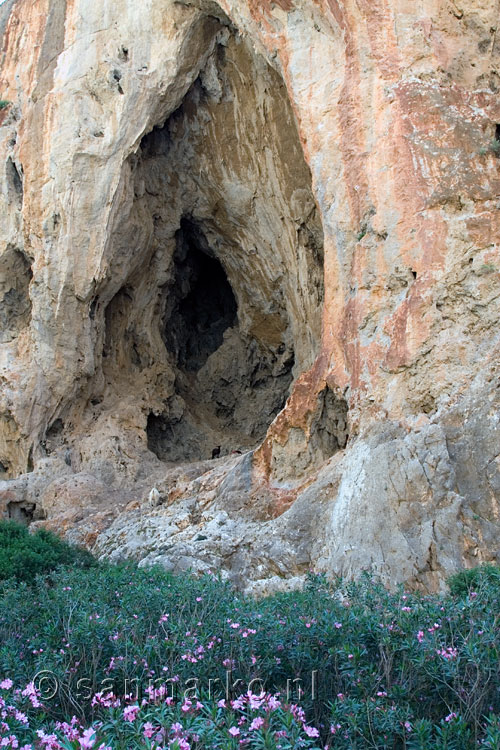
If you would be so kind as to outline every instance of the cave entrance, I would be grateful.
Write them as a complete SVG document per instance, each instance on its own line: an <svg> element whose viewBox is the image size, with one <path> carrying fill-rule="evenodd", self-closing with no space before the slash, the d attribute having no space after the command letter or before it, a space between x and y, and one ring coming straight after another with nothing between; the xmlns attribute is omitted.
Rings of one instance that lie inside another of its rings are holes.
<svg viewBox="0 0 500 750"><path fill-rule="evenodd" d="M125 169L134 199L116 226L112 247L121 282L105 311L104 382L115 400L135 398L146 420L147 447L161 460L173 464L210 459L214 448L221 446L221 456L258 447L289 396L294 380L313 365L320 346L323 299L323 231L292 107L282 78L243 36L212 18L200 39L200 45L210 43L201 68L176 109L142 138L136 153L130 156ZM100 307L89 311L98 320Z"/></svg>
<svg viewBox="0 0 500 750"><path fill-rule="evenodd" d="M216 352L223 343L224 332L237 323L237 303L225 271L219 260L213 254L202 232L189 219L183 219L176 237L176 250L174 256L175 275L167 302L168 306L164 330L164 339L167 350L173 355L179 368L187 372L197 372L206 362L209 356Z"/></svg>
<svg viewBox="0 0 500 750"><path fill-rule="evenodd" d="M29 526L33 520L36 507L35 504L27 503L21 503L9 502L7 506L7 515L9 519L26 526Z"/></svg>
<svg viewBox="0 0 500 750"><path fill-rule="evenodd" d="M172 462L209 458L214 448L220 446L222 455L255 447L264 436L270 422L284 406L293 377L294 352L286 342L286 333L271 346L262 344L251 332L240 327L238 317L238 303L227 273L201 226L189 218L183 218L175 237L175 250L172 257L170 282L164 288L163 340L175 376L175 394L168 398L161 414L150 413L147 426L148 446L160 459ZM220 241L213 244L220 248Z"/></svg>

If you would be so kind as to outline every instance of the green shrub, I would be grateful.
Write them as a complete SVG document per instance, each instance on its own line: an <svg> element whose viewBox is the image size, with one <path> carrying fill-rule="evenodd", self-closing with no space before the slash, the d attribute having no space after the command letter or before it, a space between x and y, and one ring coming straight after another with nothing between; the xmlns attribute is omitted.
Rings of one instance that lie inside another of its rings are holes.
<svg viewBox="0 0 500 750"><path fill-rule="evenodd" d="M241 726L242 735L250 728L233 704L219 714L218 700L235 697L254 685L253 692L279 693L284 713L273 714L277 731L288 731L288 744L264 735L270 725L266 723L246 748L300 747L304 739L303 725L316 728L322 735L312 745L343 750L372 748L398 750L471 750L479 745L488 748L498 747L500 704L500 590L497 567L486 566L451 579L452 596L425 596L400 590L392 594L365 575L359 582L330 584L323 578L311 575L304 591L276 595L259 601L239 594L215 576L175 576L159 568L141 569L132 564L103 564L87 570L62 567L48 578L38 577L34 586L9 580L0 586L0 680L10 678L21 689L44 669L54 682L54 692L41 683L45 707L28 710L32 729L54 730L54 719L69 721L74 714L84 727L97 726L99 740L115 750L149 747L142 737L146 721L162 727L168 722L181 723L202 738L198 741L184 738L192 750L238 747L238 737L227 737L228 727ZM172 693L173 703L151 705L150 689L164 686ZM305 720L295 711L290 719L290 703L300 704ZM182 708L187 690L194 707ZM474 585L463 582L464 577L474 577ZM20 745L30 736L19 734ZM205 708L195 708L197 697Z"/></svg>
<svg viewBox="0 0 500 750"><path fill-rule="evenodd" d="M497 270L496 266L492 263L485 263L487 264L482 264L477 271L476 270L477 275L485 275L496 272Z"/></svg>
<svg viewBox="0 0 500 750"><path fill-rule="evenodd" d="M500 142L497 138L493 139L490 145L490 150L497 155L500 155Z"/></svg>
<svg viewBox="0 0 500 750"><path fill-rule="evenodd" d="M461 571L455 574L448 579L448 584L450 592L453 596L467 596L470 592L484 589L495 592L500 596L500 567L492 564L486 564L481 566Z"/></svg>
<svg viewBox="0 0 500 750"><path fill-rule="evenodd" d="M6 100L0 99L0 110L7 108L10 103L8 100Z"/></svg>
<svg viewBox="0 0 500 750"><path fill-rule="evenodd" d="M96 563L90 553L82 549L69 545L50 532L42 529L30 534L27 527L12 521L1 521L0 526L0 581L14 578L19 581L32 582L37 575L49 573L62 564L81 567L88 567Z"/></svg>
<svg viewBox="0 0 500 750"><path fill-rule="evenodd" d="M500 141L495 137L488 145L489 146L484 146L479 149L479 154L482 156L489 154L487 153L492 153L496 155L496 156L500 156Z"/></svg>

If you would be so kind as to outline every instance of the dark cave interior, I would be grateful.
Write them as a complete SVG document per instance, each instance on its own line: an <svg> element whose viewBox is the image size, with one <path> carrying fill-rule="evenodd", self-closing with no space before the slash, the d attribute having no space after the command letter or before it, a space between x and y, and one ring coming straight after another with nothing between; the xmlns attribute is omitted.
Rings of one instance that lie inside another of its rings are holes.
<svg viewBox="0 0 500 750"><path fill-rule="evenodd" d="M212 252L202 232L189 219L183 219L177 237L174 259L175 267L175 278L170 290L164 332L164 339L167 350L174 356L180 369L189 372L197 372L214 352L222 345L224 331L237 323L237 303L232 289L222 265Z"/></svg>

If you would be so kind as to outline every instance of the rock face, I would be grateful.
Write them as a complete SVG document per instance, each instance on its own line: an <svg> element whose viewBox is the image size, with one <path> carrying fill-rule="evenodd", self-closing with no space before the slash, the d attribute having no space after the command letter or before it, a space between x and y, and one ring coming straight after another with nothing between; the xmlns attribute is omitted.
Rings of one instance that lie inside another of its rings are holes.
<svg viewBox="0 0 500 750"><path fill-rule="evenodd" d="M159 562L174 570L215 568L255 593L298 585L307 569L351 576L370 568L391 586L400 581L433 591L457 568L500 558L500 373L499 369L500 257L500 44L497 0L274 0L175 1L9 0L1 6L0 139L0 514L51 527L107 557Z"/></svg>

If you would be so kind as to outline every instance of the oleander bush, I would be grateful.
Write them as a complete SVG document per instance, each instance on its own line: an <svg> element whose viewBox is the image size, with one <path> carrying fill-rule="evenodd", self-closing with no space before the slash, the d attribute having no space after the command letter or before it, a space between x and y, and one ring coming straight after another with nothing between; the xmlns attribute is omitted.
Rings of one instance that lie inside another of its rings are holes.
<svg viewBox="0 0 500 750"><path fill-rule="evenodd" d="M85 550L68 544L49 531L41 529L31 534L26 526L12 521L0 521L0 581L11 578L28 582L34 580L37 575L47 573L54 570L61 565L69 565L80 568L87 568L97 563L90 553Z"/></svg>
<svg viewBox="0 0 500 750"><path fill-rule="evenodd" d="M445 597L388 591L367 576L355 583L329 582L312 574L304 590L257 600L239 594L216 576L175 576L160 569L140 569L133 564L101 565L87 569L64 567L37 579L33 585L11 580L0 585L0 678L1 746L33 748L81 748L205 750L213 748L289 749L305 748L445 750L500 747L500 570L491 566L461 573L451 580L451 593Z"/></svg>
<svg viewBox="0 0 500 750"><path fill-rule="evenodd" d="M454 596L466 596L473 591L478 592L484 587L487 589L500 590L500 567L492 564L487 564L462 571L450 577L448 583L450 593Z"/></svg>

